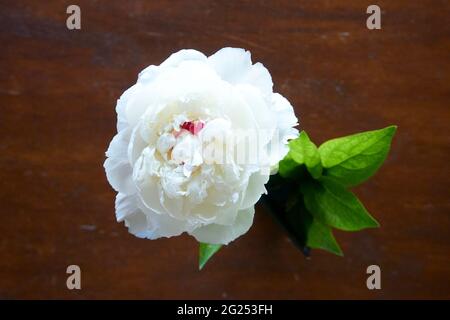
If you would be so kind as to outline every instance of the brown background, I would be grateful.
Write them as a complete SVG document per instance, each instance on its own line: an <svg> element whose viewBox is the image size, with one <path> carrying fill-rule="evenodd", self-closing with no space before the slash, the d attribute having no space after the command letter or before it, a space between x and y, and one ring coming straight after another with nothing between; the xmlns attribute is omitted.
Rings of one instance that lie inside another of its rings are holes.
<svg viewBox="0 0 450 320"><path fill-rule="evenodd" d="M450 96L450 13L448 1L375 1L382 9L382 30L369 31L365 25L367 7L372 1L81 1L82 28L79 32L66 29L66 7L73 1L0 1L0 211L0 298L290 298L450 298L449 106ZM390 157L377 175L355 191L383 226L379 229L354 233L337 232L337 236L345 253L344 259L315 250L312 260L305 260L263 209L258 207L254 225L248 233L219 253L202 272L197 271L197 243L188 236L154 241L140 240L130 235L124 226L115 222L113 191L107 183L103 169L104 153L115 131L115 101L125 89L134 83L138 72L148 64L158 64L171 53L182 48L194 48L210 54L225 45L251 49L254 61L262 61L272 73L276 90L287 97L295 107L303 128L319 143L333 137L394 124L399 126ZM368 291L365 284L366 266L377 263L382 268L382 291ZM66 266L77 263L82 269L82 291L66 290Z"/></svg>

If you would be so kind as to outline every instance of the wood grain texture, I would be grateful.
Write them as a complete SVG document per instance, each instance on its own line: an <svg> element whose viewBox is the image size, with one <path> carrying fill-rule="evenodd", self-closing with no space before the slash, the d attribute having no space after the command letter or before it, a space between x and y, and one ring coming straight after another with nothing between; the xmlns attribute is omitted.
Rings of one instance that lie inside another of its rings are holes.
<svg viewBox="0 0 450 320"><path fill-rule="evenodd" d="M450 298L450 204L449 200L450 42L449 1L375 1L382 9L382 31L369 31L365 25L367 1L287 1L76 1L82 12L82 30L70 32L66 27L66 8L73 1L1 1L0 6L0 197L1 212L0 235L0 298L70 298L180 298L233 299L248 298L287 299L320 298ZM114 213L114 192L107 183L102 165L106 148L115 131L115 102L122 92L135 82L137 73L149 64L159 64L171 53L182 48L194 48L209 54L226 45L251 49L253 60L263 62L272 73L275 90L286 96L294 105L302 126L317 143L336 136L397 124L399 128L388 160L378 174L355 191L382 225L381 229L352 233L337 232L337 236L345 253L344 258L317 251L306 261L262 207L258 206L254 224L249 232L217 255L202 272L197 271L197 243L188 236L152 241L141 240L131 236L123 225L116 223ZM369 291L366 287L366 266L377 263L382 268L382 291ZM66 290L66 266L77 263L82 269L82 291Z"/></svg>

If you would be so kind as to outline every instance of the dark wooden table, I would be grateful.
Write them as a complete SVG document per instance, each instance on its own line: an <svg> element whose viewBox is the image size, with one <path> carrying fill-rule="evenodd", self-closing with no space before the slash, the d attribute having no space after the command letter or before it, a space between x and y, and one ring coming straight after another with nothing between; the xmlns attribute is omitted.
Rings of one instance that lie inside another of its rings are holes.
<svg viewBox="0 0 450 320"><path fill-rule="evenodd" d="M69 31L66 27L66 7L74 1L1 1L0 6L0 298L211 298L215 299L264 298L450 298L450 204L449 200L450 44L449 1L375 1L382 9L382 29L370 31L366 27L368 1L197 1L76 1L82 12L82 30ZM346 253L344 258L316 251L308 261L297 251L263 208L258 206L254 224L249 232L217 255L201 273L197 269L197 243L188 236L153 241L141 240L131 236L123 225L116 223L114 213L114 192L107 183L102 165L106 148L115 131L115 101L136 79L137 73L149 64L158 64L171 53L182 48L194 48L210 54L225 45L251 49L254 61L262 61L272 73L276 90L287 97L294 105L302 126L318 143L333 137L395 124L399 127L389 159L379 173L356 192L382 225L380 229L354 233L337 232L337 237ZM66 289L66 266L76 264L82 268L82 291ZM382 290L369 291L366 287L366 266L378 264L382 271Z"/></svg>

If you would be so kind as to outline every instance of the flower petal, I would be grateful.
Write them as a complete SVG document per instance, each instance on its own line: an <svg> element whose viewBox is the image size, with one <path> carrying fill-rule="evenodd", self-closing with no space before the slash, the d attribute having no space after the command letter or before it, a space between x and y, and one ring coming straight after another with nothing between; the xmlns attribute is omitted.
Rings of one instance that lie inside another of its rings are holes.
<svg viewBox="0 0 450 320"><path fill-rule="evenodd" d="M299 133L297 129L293 128L298 125L298 120L295 115L293 107L287 99L278 93L274 93L272 96L272 109L276 117L276 124L277 130L273 133L271 144L269 147L269 155L270 165L273 166L277 164L282 159L283 159L289 150L287 144L288 140L296 138Z"/></svg>
<svg viewBox="0 0 450 320"><path fill-rule="evenodd" d="M254 212L254 206L246 209L239 211L235 221L233 225L228 226L216 224L211 224L203 226L192 231L190 234L195 237L197 241L211 244L227 244L247 232L251 226L253 222Z"/></svg>
<svg viewBox="0 0 450 320"><path fill-rule="evenodd" d="M252 64L250 52L240 48L232 48L228 47L219 50L208 58L208 62L212 68L214 68L222 79L232 84L247 83L259 88L266 95L272 93L273 84L269 71L260 63Z"/></svg>
<svg viewBox="0 0 450 320"><path fill-rule="evenodd" d="M254 87L246 84L242 85L237 85L236 87L244 100L249 107L257 124L257 130L258 144L262 146L266 145L270 140L276 128L277 124L278 123L273 120L278 116L271 111L272 106L268 102L268 100L263 98L261 92Z"/></svg>
<svg viewBox="0 0 450 320"><path fill-rule="evenodd" d="M207 57L202 53L196 50L192 49L183 49L175 53L170 56L159 66L151 65L146 68L139 73L138 79L138 83L149 83L155 79L161 71L163 69L167 67L175 67L179 65L183 61L191 60L206 61Z"/></svg>
<svg viewBox="0 0 450 320"><path fill-rule="evenodd" d="M116 191L121 192L127 195L135 193L136 189L132 177L132 168L127 157L127 144L129 140L130 130L122 130L112 140L106 154L107 158L104 163L107 178L109 183Z"/></svg>
<svg viewBox="0 0 450 320"><path fill-rule="evenodd" d="M126 115L126 107L131 97L132 96L141 88L141 84L135 84L126 90L117 101L116 107L117 119L117 130L118 132L124 129L128 126L128 123Z"/></svg>
<svg viewBox="0 0 450 320"><path fill-rule="evenodd" d="M270 95L273 90L273 85L272 78L269 72L266 67L262 64L258 62L253 65L247 73L243 74L242 78L240 79L238 83L250 84L260 89L264 95Z"/></svg>
<svg viewBox="0 0 450 320"><path fill-rule="evenodd" d="M141 122L136 125L132 131L127 148L127 156L130 163L130 164L134 165L137 160L144 150L148 144L142 137L141 132L141 127L142 123Z"/></svg>
<svg viewBox="0 0 450 320"><path fill-rule="evenodd" d="M139 210L134 213L135 214L130 215L125 218L125 226L128 227L129 232L134 235L140 238L148 238L151 234L151 229L149 228L149 224L147 220L147 216L145 215L143 211Z"/></svg>
<svg viewBox="0 0 450 320"><path fill-rule="evenodd" d="M105 160L104 165L108 181L113 188L118 192L121 192L128 195L136 193L136 189L132 177L132 168L128 161L115 158L109 158Z"/></svg>
<svg viewBox="0 0 450 320"><path fill-rule="evenodd" d="M144 206L140 206L146 216L147 223L152 227L148 229L145 235L145 238L152 239L156 239L162 237L167 237L178 236L184 232L193 230L194 226L189 224L187 221L173 218L172 216L165 214L159 214Z"/></svg>
<svg viewBox="0 0 450 320"><path fill-rule="evenodd" d="M116 197L115 203L116 217L117 221L120 222L125 220L125 218L136 213L136 212L140 210L138 206L136 195L127 195L119 192Z"/></svg>
<svg viewBox="0 0 450 320"><path fill-rule="evenodd" d="M269 175L265 175L259 172L255 172L250 176L248 184L243 201L242 200L241 208L247 208L254 205L260 198L263 193L267 193L265 186L269 179Z"/></svg>
<svg viewBox="0 0 450 320"><path fill-rule="evenodd" d="M190 60L199 61L207 61L207 57L202 53L199 51L192 49L182 49L168 57L160 66L163 67L174 67L178 66L181 62Z"/></svg>

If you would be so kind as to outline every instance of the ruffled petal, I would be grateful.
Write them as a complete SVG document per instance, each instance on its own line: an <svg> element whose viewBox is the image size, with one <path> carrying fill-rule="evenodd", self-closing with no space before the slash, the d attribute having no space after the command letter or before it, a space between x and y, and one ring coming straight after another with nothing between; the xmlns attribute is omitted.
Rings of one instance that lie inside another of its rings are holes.
<svg viewBox="0 0 450 320"><path fill-rule="evenodd" d="M202 53L196 50L192 49L183 49L175 53L170 56L159 66L164 67L174 67L178 66L181 62L186 61L207 61L207 57Z"/></svg>
<svg viewBox="0 0 450 320"><path fill-rule="evenodd" d="M118 132L128 127L129 124L126 115L126 107L131 97L141 88L141 84L137 83L131 87L126 90L117 101L116 107L117 119L117 130Z"/></svg>
<svg viewBox="0 0 450 320"><path fill-rule="evenodd" d="M205 63L195 60L184 60L175 68L166 68L158 76L155 80L141 86L129 100L126 107L126 118L130 126L135 126L144 114L151 119L157 113L162 111L167 116L183 112L183 111L197 113L203 112L205 108L204 104L200 105L194 102L200 97L209 101L214 99L221 93L223 84L218 75ZM191 110L183 110L188 107Z"/></svg>
<svg viewBox="0 0 450 320"><path fill-rule="evenodd" d="M208 58L208 62L214 69L219 75L222 79L231 83L235 83L245 74L249 71L252 65L251 56L250 52L240 48L232 48L229 47L221 49L212 55Z"/></svg>
<svg viewBox="0 0 450 320"><path fill-rule="evenodd" d="M129 232L137 237L142 238L148 238L152 235L151 229L147 220L147 216L145 215L143 211L139 210L133 214L128 216L124 219L125 223L125 226L129 228L128 229Z"/></svg>
<svg viewBox="0 0 450 320"><path fill-rule="evenodd" d="M215 244L227 244L234 240L248 231L251 226L253 222L254 212L254 206L246 209L239 211L233 225L228 226L216 224L211 224L203 226L192 231L190 234L195 237L197 241L206 243Z"/></svg>
<svg viewBox="0 0 450 320"><path fill-rule="evenodd" d="M293 128L298 125L298 120L295 115L293 107L288 100L278 93L274 93L272 96L272 109L275 116L277 129L274 133L269 148L269 158L271 166L277 165L279 161L283 159L289 150L287 144L288 140L297 138L299 133L297 129Z"/></svg>
<svg viewBox="0 0 450 320"><path fill-rule="evenodd" d="M219 50L208 58L208 62L213 69L217 72L222 79L232 84L246 83L254 86L258 88L266 95L271 94L273 85L269 71L260 63L252 64L250 52L240 48L232 48L228 47Z"/></svg>
<svg viewBox="0 0 450 320"><path fill-rule="evenodd" d="M256 172L251 175L248 183L244 198L241 204L241 208L247 208L254 205L260 199L261 195L267 193L265 186L269 179L269 175L265 175L259 172Z"/></svg>
<svg viewBox="0 0 450 320"><path fill-rule="evenodd" d="M132 194L136 192L136 188L132 179L132 168L128 161L123 161L119 159L115 158L109 158L105 160L104 165L105 170L108 181L113 188L118 192L121 192L125 194Z"/></svg>
<svg viewBox="0 0 450 320"><path fill-rule="evenodd" d="M253 116L256 121L257 127L257 131L258 145L263 146L267 144L270 140L276 128L277 124L274 119L277 115L272 112L270 103L268 103L267 99L264 99L261 93L258 89L253 86L245 84L243 85L237 85L236 87L242 97L248 106L251 111Z"/></svg>
<svg viewBox="0 0 450 320"><path fill-rule="evenodd" d="M176 219L169 215L165 214L159 214L148 208L144 206L140 207L145 214L149 227L145 234L145 238L152 239L156 239L162 237L168 237L177 236L185 232L192 231L195 227L195 225L191 225L188 221L184 220Z"/></svg>
<svg viewBox="0 0 450 320"><path fill-rule="evenodd" d="M162 237L168 237L177 236L186 231L193 229L193 226L189 226L186 221L179 220L175 219L168 215L164 214L159 214L145 206L143 206L138 197L121 198L120 210L124 205L128 209L137 209L127 215L123 219L130 233L140 238L155 239ZM126 206L124 202L128 202Z"/></svg>
<svg viewBox="0 0 450 320"><path fill-rule="evenodd" d="M127 195L119 192L116 197L115 203L116 217L117 221L120 222L124 220L129 216L130 216L136 213L140 210L138 206L137 198L137 194L131 195Z"/></svg>
<svg viewBox="0 0 450 320"><path fill-rule="evenodd" d="M132 194L136 192L136 188L132 178L132 168L128 160L127 153L127 146L130 134L130 130L122 130L112 140L106 154L107 158L104 163L107 178L109 183L116 191L121 192L127 195Z"/></svg>
<svg viewBox="0 0 450 320"><path fill-rule="evenodd" d="M145 148L147 147L148 143L142 138L141 131L141 123L139 123L139 124L135 126L131 133L129 141L126 152L127 152L127 156L130 163L130 164L134 165L134 164L140 156Z"/></svg>
<svg viewBox="0 0 450 320"><path fill-rule="evenodd" d="M258 62L253 65L247 73L243 74L242 78L240 79L238 83L250 84L260 89L264 95L270 95L273 90L273 85L272 78L269 72L266 67L262 64Z"/></svg>
<svg viewBox="0 0 450 320"><path fill-rule="evenodd" d="M169 67L174 67L178 66L181 62L190 60L199 61L206 61L207 57L202 53L196 50L192 49L183 49L175 53L170 56L159 66L151 65L146 68L139 73L138 79L138 83L144 83L144 84L152 82L158 75L162 71L160 70Z"/></svg>

